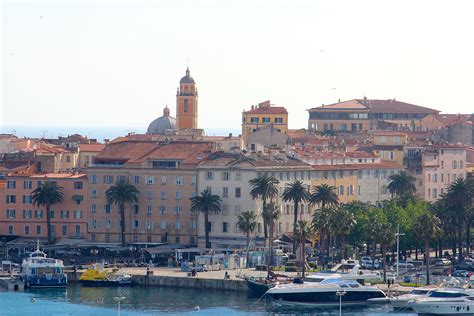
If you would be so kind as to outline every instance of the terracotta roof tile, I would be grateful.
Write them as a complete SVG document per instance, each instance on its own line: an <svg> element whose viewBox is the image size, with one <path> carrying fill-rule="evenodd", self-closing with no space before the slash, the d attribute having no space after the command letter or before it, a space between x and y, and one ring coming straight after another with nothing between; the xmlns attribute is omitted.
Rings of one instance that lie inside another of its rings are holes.
<svg viewBox="0 0 474 316"><path fill-rule="evenodd" d="M80 151L87 152L98 152L102 151L105 147L105 145L103 144L78 144Z"/></svg>
<svg viewBox="0 0 474 316"><path fill-rule="evenodd" d="M288 114L287 110L283 107L260 107L252 110L246 111L245 110L244 114Z"/></svg>

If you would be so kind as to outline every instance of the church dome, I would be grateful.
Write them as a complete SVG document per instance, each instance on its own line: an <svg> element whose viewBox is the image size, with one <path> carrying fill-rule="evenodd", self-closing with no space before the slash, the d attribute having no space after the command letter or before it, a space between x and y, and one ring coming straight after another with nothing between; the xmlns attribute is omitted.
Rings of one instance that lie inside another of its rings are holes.
<svg viewBox="0 0 474 316"><path fill-rule="evenodd" d="M163 116L158 118L151 122L147 130L147 134L151 134L164 135L166 130L169 129L177 129L176 120L175 118L170 116L170 112L167 106L166 106L163 112Z"/></svg>
<svg viewBox="0 0 474 316"><path fill-rule="evenodd" d="M185 76L181 78L180 83L181 84L195 84L195 82L194 80L190 75L189 67L188 69L187 67L186 74Z"/></svg>

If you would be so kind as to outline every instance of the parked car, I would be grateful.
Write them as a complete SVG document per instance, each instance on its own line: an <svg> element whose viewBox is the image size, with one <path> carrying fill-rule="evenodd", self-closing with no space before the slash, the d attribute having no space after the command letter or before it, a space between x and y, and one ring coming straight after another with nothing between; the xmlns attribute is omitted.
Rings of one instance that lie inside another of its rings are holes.
<svg viewBox="0 0 474 316"><path fill-rule="evenodd" d="M468 260L464 260L460 262L459 262L455 265L455 269L458 270L463 270L474 271L474 263L472 261Z"/></svg>
<svg viewBox="0 0 474 316"><path fill-rule="evenodd" d="M470 276L470 272L466 270L457 270L453 272L452 272L451 276L456 277L468 277Z"/></svg>
<svg viewBox="0 0 474 316"><path fill-rule="evenodd" d="M197 264L193 264L189 262L182 262L181 265L181 271L186 272L191 272L193 269L198 272L207 272L208 270L207 266L205 265Z"/></svg>
<svg viewBox="0 0 474 316"><path fill-rule="evenodd" d="M399 273L406 273L406 272L414 270L414 265L412 263L400 262L399 261L398 266ZM397 266L397 263L396 263L393 265L394 267L395 270Z"/></svg>
<svg viewBox="0 0 474 316"><path fill-rule="evenodd" d="M442 267L450 266L451 265L451 261L445 258L440 258L435 261L435 266Z"/></svg>

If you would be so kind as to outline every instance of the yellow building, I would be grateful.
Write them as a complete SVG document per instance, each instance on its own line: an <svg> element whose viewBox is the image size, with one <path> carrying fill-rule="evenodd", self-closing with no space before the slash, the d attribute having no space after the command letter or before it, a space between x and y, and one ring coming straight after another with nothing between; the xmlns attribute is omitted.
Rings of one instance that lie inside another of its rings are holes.
<svg viewBox="0 0 474 316"><path fill-rule="evenodd" d="M242 112L242 135L244 147L245 149L248 145L249 139L249 135L257 130L258 128L266 126L273 126L277 132L280 132L286 135L288 130L288 114L287 110L283 107L279 107L271 106L270 101L267 101L260 103L256 106L252 106L251 110Z"/></svg>
<svg viewBox="0 0 474 316"><path fill-rule="evenodd" d="M326 184L335 187L340 203L348 203L352 201L358 200L357 183L358 180L357 175L357 168L353 166L341 165L313 165L313 169L315 173L311 180L311 191L316 186L323 184Z"/></svg>
<svg viewBox="0 0 474 316"><path fill-rule="evenodd" d="M404 146L407 141L407 134L403 132L389 131L373 131L373 152L383 160L393 161L400 165L403 165L404 155Z"/></svg>

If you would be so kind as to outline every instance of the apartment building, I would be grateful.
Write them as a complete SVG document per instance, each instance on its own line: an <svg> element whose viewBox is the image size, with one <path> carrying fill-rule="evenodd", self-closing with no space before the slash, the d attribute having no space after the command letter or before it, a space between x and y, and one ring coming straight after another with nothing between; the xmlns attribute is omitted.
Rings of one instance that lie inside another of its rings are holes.
<svg viewBox="0 0 474 316"><path fill-rule="evenodd" d="M0 235L5 235L36 238L47 238L47 229L45 209L33 205L32 195L32 191L43 183L47 181L55 182L59 187L62 187L63 199L63 203L51 207L51 213L52 235L57 240L69 238L86 238L87 230L87 209L88 191L87 178L85 174L58 173L38 174L31 174L20 172L16 173L12 172L5 176L5 186L0 186Z"/></svg>
<svg viewBox="0 0 474 316"><path fill-rule="evenodd" d="M94 163L87 168L89 183L89 203L88 208L89 237L92 241L109 242L116 243L120 242L120 221L118 205L108 204L105 191L122 178L135 185L140 192L138 204L126 205L126 243L147 243L196 244L197 228L196 214L191 212L190 198L196 195L198 191L198 164L214 151L215 144L210 142L165 141L161 142L146 140L125 140L111 142L107 147L94 158Z"/></svg>

